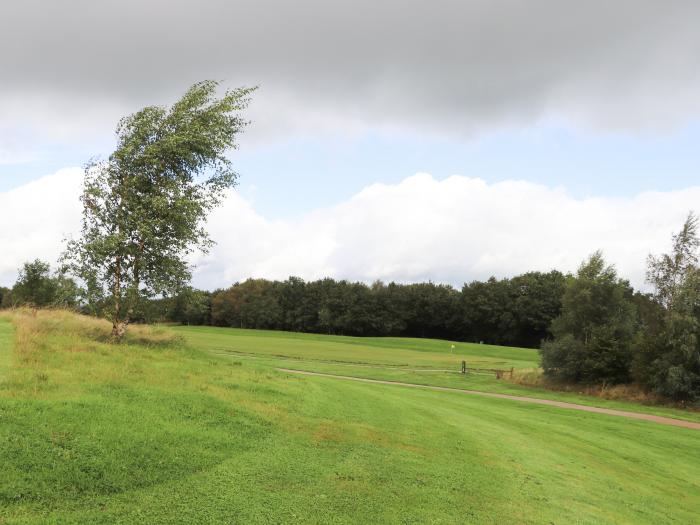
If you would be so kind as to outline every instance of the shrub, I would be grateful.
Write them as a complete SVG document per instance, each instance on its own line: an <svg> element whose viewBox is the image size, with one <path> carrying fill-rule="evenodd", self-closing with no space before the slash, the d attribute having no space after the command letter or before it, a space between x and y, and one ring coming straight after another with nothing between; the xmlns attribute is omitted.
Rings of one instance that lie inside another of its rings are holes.
<svg viewBox="0 0 700 525"><path fill-rule="evenodd" d="M619 279L614 268L606 265L601 254L597 251L579 269L577 275L567 280L562 305L562 314L551 323L555 340L544 342L540 350L542 368L547 376L564 381L587 383L621 383L629 380L632 357L632 345L636 330L636 313L632 290L627 281Z"/></svg>

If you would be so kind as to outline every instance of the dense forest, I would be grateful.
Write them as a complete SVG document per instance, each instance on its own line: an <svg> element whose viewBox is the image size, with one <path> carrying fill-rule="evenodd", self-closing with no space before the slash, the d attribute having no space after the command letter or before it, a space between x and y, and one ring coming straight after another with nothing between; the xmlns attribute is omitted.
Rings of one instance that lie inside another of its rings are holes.
<svg viewBox="0 0 700 525"><path fill-rule="evenodd" d="M171 320L184 323L364 336L397 336L438 338L521 346L536 346L547 337L550 323L560 313L565 277L558 271L546 273L532 272L509 279L491 279L485 282L471 282L458 291L451 286L432 283L404 284L375 282L371 286L358 282L328 279L307 282L295 276L282 281L251 279L209 294L194 290L175 298L167 314Z"/></svg>

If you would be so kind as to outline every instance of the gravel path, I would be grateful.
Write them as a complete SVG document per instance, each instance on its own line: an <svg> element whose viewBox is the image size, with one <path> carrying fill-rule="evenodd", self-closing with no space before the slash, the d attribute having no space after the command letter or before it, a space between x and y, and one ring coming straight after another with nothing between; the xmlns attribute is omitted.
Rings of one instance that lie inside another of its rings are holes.
<svg viewBox="0 0 700 525"><path fill-rule="evenodd" d="M445 391L525 402L562 408L629 418L648 421L671 426L700 430L700 423L642 413L596 407L559 401L504 394L454 388L392 381L370 379L364 378L282 368L276 368L280 371L293 374L315 376L370 383L401 386L406 387L438 391Z"/></svg>

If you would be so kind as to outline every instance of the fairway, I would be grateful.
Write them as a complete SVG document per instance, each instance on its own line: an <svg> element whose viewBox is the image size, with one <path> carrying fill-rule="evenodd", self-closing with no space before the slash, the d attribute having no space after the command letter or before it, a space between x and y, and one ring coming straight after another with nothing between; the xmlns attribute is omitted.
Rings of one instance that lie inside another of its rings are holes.
<svg viewBox="0 0 700 525"><path fill-rule="evenodd" d="M530 368L538 365L537 350L426 339L331 336L285 332L208 327L175 327L174 329L190 335L200 348L208 350L252 354L263 357L282 357L340 363L366 364L407 367L445 368L450 367L457 369L461 360L467 360L471 366L486 368Z"/></svg>
<svg viewBox="0 0 700 525"><path fill-rule="evenodd" d="M272 370L284 368L372 379L448 387L556 400L621 410L646 413L692 421L700 422L700 412L605 399L577 394L525 387L507 381L497 380L494 373L482 369L531 369L538 366L538 352L533 349L506 347L425 339L395 338L365 338L226 328L177 326L172 328L176 333L182 334L191 345L217 356ZM463 376L460 372L462 360L466 362L470 372Z"/></svg>
<svg viewBox="0 0 700 525"><path fill-rule="evenodd" d="M592 524L609 523L692 523L700 511L700 432L640 421L505 400L316 377L301 377L275 370L280 360L307 357L328 362L309 361L306 365L333 367L333 358L352 359L352 348L357 349L356 362L415 366L412 356L422 356L421 366L442 366L450 360L440 348L445 342L413 341L402 350L400 340L366 342L311 336L312 354L304 353L305 336L187 328L151 330L133 326L125 344L116 346L99 341L109 330L108 324L67 314L40 312L36 317L20 312L0 318L1 352L11 355L10 368L0 390L0 460L5 468L0 483L0 521L7 523L454 523ZM532 360L532 351L505 350L484 347L484 358L512 362ZM227 348L259 355L259 360L221 355ZM286 351L285 338L293 342L285 359L270 357ZM185 341L172 340L171 334L185 334Z"/></svg>

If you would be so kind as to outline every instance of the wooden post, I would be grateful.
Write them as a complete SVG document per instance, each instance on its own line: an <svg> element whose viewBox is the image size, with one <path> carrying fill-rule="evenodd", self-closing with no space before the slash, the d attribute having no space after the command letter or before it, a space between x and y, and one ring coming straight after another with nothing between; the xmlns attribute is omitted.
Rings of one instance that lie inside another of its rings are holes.
<svg viewBox="0 0 700 525"><path fill-rule="evenodd" d="M512 381L513 377L514 367L511 367L510 374L510 378Z"/></svg>
<svg viewBox="0 0 700 525"><path fill-rule="evenodd" d="M461 373L466 375L467 371L466 361L462 361L461 369Z"/></svg>

